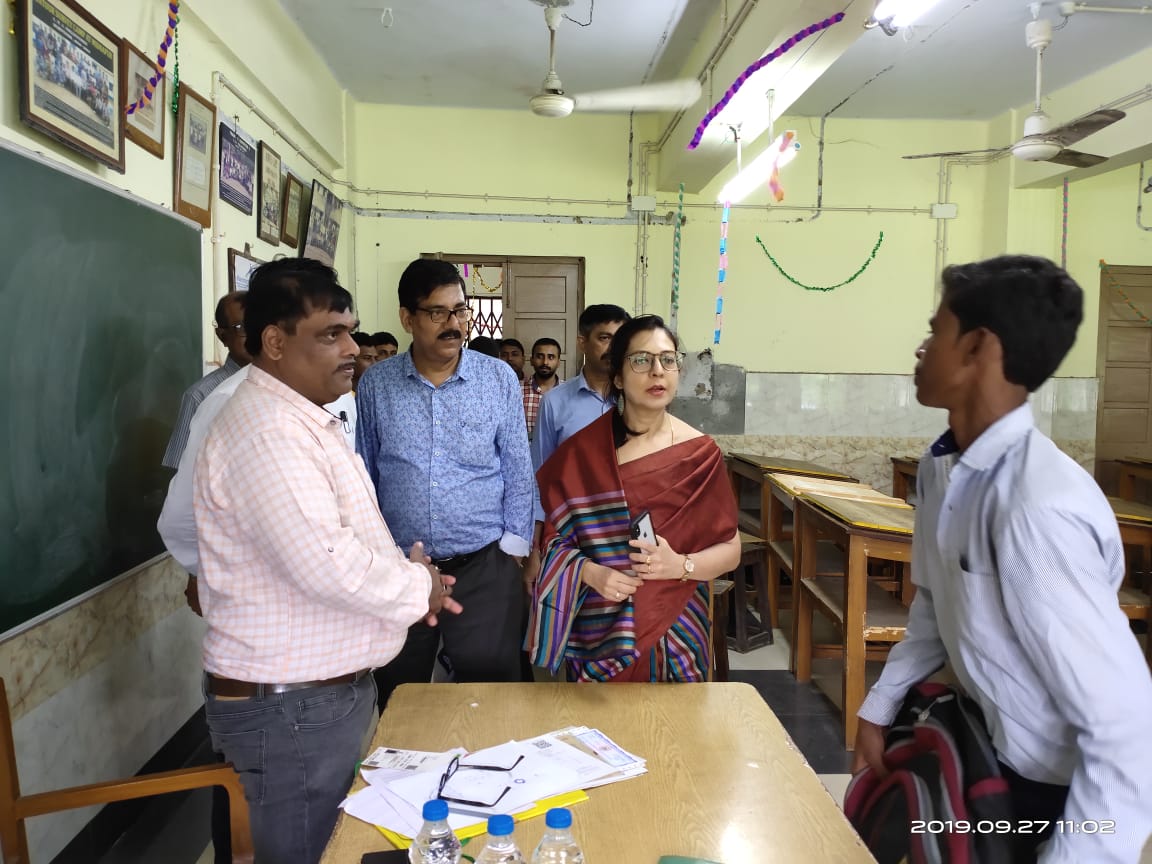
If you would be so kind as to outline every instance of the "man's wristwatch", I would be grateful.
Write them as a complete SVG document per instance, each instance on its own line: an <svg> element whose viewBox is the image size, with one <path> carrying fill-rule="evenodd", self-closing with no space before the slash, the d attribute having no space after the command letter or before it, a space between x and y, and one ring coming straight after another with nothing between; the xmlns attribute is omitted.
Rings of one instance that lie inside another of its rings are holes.
<svg viewBox="0 0 1152 864"><path fill-rule="evenodd" d="M683 571L680 577L680 582L687 582L694 572L695 568L695 563L688 554L684 554Z"/></svg>

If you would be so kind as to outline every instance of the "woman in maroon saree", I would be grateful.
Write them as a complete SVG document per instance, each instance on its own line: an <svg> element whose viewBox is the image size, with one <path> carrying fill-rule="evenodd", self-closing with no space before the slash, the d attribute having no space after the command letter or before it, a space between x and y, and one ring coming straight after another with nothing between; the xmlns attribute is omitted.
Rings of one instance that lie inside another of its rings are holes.
<svg viewBox="0 0 1152 864"><path fill-rule="evenodd" d="M620 398L620 410L610 412L561 444L537 474L544 515L542 568L534 589L527 646L535 663L556 672L563 665L570 681L703 681L710 666L708 603L711 580L736 568L740 556L735 504L720 451L713 441L665 410L676 393L682 358L676 338L658 316L641 316L621 326L609 350L613 382ZM648 509L658 538L655 546L630 537L631 519Z"/></svg>

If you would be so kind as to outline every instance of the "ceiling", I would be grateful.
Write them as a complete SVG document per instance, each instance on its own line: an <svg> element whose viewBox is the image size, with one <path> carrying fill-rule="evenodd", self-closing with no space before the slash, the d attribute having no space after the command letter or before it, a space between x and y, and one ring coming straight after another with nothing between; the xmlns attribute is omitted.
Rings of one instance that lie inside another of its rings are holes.
<svg viewBox="0 0 1152 864"><path fill-rule="evenodd" d="M548 69L549 38L542 7L528 0L279 0L314 45L338 79L358 101L411 105L505 109L526 108L528 99L537 92ZM557 37L557 70L567 92L574 94L678 77L699 33L721 5L718 0L571 0L565 15L588 26L562 20Z"/></svg>
<svg viewBox="0 0 1152 864"><path fill-rule="evenodd" d="M547 72L548 36L541 7L531 0L279 0L322 55L339 81L361 102L502 109L523 108ZM987 119L1032 100L1034 85L1034 53L1024 44L1024 27L1031 14L1025 0L942 0L914 27L888 37L878 28L861 32L856 40L790 108L789 113L818 117L850 96L836 114L843 117ZM590 26L562 20L557 39L557 70L570 94L678 77L700 32L717 32L709 23L724 2L735 15L739 0L571 0L565 14ZM1044 59L1045 91L1053 90L1152 45L1152 16L1080 12L1056 33ZM1042 14L1059 21L1053 2L1046 2ZM1111 0L1111 5L1139 6L1146 0Z"/></svg>
<svg viewBox="0 0 1152 864"><path fill-rule="evenodd" d="M879 28L865 31L790 109L795 115L820 116L848 97L852 98L835 112L837 117L956 119L987 119L1033 101L1035 84L1035 54L1025 43L1024 30L1032 15L1025 0L943 0L913 27L889 37ZM1152 15L1139 15L1078 12L1056 33L1043 58L1043 91L1055 91L1095 71L1152 46ZM1147 0L1091 0L1090 5L1141 7ZM1041 14L1058 24L1062 20L1052 4L1045 4ZM1124 94L1100 94L1101 103ZM1132 81L1132 91L1149 82Z"/></svg>

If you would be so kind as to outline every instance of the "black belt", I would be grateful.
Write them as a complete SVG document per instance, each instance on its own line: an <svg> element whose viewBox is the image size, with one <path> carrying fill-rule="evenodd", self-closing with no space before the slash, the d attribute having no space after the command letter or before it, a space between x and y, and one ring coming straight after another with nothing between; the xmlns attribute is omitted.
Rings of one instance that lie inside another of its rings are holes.
<svg viewBox="0 0 1152 864"><path fill-rule="evenodd" d="M371 670L364 669L352 673L322 680L282 684L263 684L224 678L207 672L207 691L213 695L237 698L237 697L258 698L262 689L264 694L275 694L319 687L356 683Z"/></svg>
<svg viewBox="0 0 1152 864"><path fill-rule="evenodd" d="M485 552L499 542L494 540L493 542L471 553L466 553L439 559L433 558L431 563L443 572L451 574L465 566L475 558Z"/></svg>

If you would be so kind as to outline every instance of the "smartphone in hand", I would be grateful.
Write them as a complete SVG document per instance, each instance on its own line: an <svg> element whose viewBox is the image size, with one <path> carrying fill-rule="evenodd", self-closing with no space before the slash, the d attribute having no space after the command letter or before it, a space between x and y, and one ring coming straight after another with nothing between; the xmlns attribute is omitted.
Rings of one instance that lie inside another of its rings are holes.
<svg viewBox="0 0 1152 864"><path fill-rule="evenodd" d="M652 545L659 545L653 525L650 512L648 510L644 510L631 521L631 535L632 539L641 540Z"/></svg>

